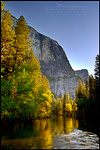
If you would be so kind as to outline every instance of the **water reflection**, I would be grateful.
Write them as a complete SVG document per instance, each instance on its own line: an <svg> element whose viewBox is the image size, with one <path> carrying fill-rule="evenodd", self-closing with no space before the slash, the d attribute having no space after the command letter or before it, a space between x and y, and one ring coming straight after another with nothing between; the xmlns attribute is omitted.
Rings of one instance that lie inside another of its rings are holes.
<svg viewBox="0 0 100 150"><path fill-rule="evenodd" d="M55 148L55 144L56 144L60 141L57 141L58 138L56 137L60 137L62 140L62 134L63 136L67 135L71 137L71 133L76 133L76 131L79 127L79 125L78 120L74 118L70 118L61 116L57 117L49 118L48 119L36 120L30 123L25 123L21 122L17 123L13 123L8 126L4 126L3 124L2 131L1 142L1 146L2 148L11 149L50 149ZM60 143L62 147L64 144L64 143ZM80 134L81 136L81 133Z"/></svg>
<svg viewBox="0 0 100 150"><path fill-rule="evenodd" d="M6 132L1 133L3 134L1 140L1 144L2 148L11 149L42 149L40 148L44 149L47 148L45 149L50 149L52 146L52 133L50 123L50 119L44 119L40 120L37 120L34 122L30 124L23 123L19 123L13 124L13 128L10 128L10 125L9 128L6 128Z"/></svg>
<svg viewBox="0 0 100 150"><path fill-rule="evenodd" d="M71 117L71 118L59 116L60 117L55 118L55 120L50 122L53 124L51 125L53 130L53 135L56 134L68 134L68 133L73 131L74 128L78 128L78 120L74 118Z"/></svg>

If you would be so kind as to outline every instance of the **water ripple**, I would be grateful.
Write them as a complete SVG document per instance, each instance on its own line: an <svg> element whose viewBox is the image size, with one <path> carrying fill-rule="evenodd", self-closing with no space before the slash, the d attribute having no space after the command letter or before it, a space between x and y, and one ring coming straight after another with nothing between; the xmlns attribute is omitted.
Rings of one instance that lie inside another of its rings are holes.
<svg viewBox="0 0 100 150"><path fill-rule="evenodd" d="M99 137L95 134L91 132L81 131L83 130L74 129L74 131L69 133L70 134L62 134L56 135L53 137L53 141L54 149L59 149L57 148L62 149L99 149Z"/></svg>

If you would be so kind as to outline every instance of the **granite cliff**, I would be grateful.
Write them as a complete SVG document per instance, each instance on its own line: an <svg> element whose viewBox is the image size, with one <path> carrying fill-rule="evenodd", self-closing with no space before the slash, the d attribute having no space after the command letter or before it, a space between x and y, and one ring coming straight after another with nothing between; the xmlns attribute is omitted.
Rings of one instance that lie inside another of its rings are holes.
<svg viewBox="0 0 100 150"><path fill-rule="evenodd" d="M40 62L42 74L46 76L48 78L50 82L50 86L51 90L55 95L60 96L66 92L68 91L71 97L74 98L75 98L75 89L76 89L78 85L78 81L80 78L83 82L84 79L82 78L77 74L75 72L72 68L68 59L63 49L58 43L58 42L38 32L33 28L29 26L28 25L30 32L30 37L33 43L33 50L36 58L38 58ZM17 20L13 15L12 18L14 25L16 25L16 22Z"/></svg>
<svg viewBox="0 0 100 150"><path fill-rule="evenodd" d="M89 74L87 69L82 69L80 70L75 70L75 73L79 76L84 79L87 79L89 82Z"/></svg>

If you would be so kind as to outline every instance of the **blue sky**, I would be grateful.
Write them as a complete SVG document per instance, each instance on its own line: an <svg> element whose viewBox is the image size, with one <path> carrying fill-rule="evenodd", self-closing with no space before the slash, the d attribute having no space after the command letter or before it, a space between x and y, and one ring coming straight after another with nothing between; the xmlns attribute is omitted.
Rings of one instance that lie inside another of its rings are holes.
<svg viewBox="0 0 100 150"><path fill-rule="evenodd" d="M9 9L11 14L18 18L23 14L28 24L29 25L39 32L55 40L61 45L65 52L69 60L71 65L74 70L81 69L88 69L89 73L90 74L94 74L94 70L95 58L96 56L99 52L99 1L8 1L7 4L6 10Z"/></svg>

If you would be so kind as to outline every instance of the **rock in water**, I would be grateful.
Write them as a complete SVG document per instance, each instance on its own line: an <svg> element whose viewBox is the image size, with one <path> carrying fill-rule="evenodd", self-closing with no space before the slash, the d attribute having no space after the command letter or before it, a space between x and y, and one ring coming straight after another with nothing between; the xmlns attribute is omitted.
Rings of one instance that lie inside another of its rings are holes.
<svg viewBox="0 0 100 150"><path fill-rule="evenodd" d="M30 37L33 42L33 50L36 58L38 58L40 62L42 74L46 76L49 80L50 82L50 86L51 90L55 95L60 96L64 94L64 92L66 92L68 91L70 95L74 100L75 96L75 89L76 89L78 85L78 81L80 78L83 82L83 80L80 76L76 75L75 71L73 70L67 57L62 47L54 40L38 32L33 28L29 26L28 25L30 32ZM17 20L13 15L12 18L14 25L16 25L16 22Z"/></svg>

